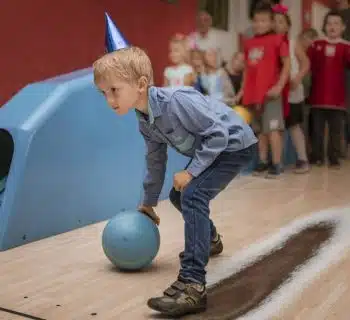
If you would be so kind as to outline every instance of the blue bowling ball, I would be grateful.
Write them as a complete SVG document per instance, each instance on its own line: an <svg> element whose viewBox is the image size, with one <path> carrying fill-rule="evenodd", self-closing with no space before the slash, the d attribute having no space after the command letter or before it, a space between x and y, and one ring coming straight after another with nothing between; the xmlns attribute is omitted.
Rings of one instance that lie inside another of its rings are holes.
<svg viewBox="0 0 350 320"><path fill-rule="evenodd" d="M157 225L146 215L135 210L136 211L124 211L119 213L108 222L103 231L102 238L102 244L104 252L108 259L118 268L124 270L138 270L146 267L150 265L157 254L160 246L160 235Z"/></svg>

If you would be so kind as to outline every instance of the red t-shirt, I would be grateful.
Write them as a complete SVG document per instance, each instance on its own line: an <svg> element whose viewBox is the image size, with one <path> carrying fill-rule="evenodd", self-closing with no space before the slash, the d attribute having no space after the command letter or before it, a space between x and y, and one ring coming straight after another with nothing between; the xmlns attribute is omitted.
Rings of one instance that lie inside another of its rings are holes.
<svg viewBox="0 0 350 320"><path fill-rule="evenodd" d="M309 102L313 107L324 108L345 109L346 103L345 68L350 64L350 44L344 40L340 39L336 41L331 41L328 39L320 39L315 41L309 49L308 54L310 59L311 69L311 78L312 84L309 98Z"/></svg>
<svg viewBox="0 0 350 320"><path fill-rule="evenodd" d="M278 82L281 71L281 57L285 57L289 56L289 50L288 43L285 35L269 34L268 35L256 36L250 39L247 39L244 44L244 51L246 63L243 99L243 105L260 104L264 103L265 97L268 91Z"/></svg>

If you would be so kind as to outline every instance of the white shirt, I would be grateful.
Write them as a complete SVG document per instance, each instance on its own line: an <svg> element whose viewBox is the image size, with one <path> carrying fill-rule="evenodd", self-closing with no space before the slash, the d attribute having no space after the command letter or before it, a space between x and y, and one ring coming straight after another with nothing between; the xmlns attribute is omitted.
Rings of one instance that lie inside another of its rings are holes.
<svg viewBox="0 0 350 320"><path fill-rule="evenodd" d="M189 65L188 64L184 64L182 65L176 66L166 67L164 71L164 76L168 81L170 87L173 87L184 86L184 84L185 76L193 72L193 68Z"/></svg>
<svg viewBox="0 0 350 320"><path fill-rule="evenodd" d="M212 49L216 50L220 50L220 48L215 30L211 29L210 29L207 34L207 35L203 37L200 33L196 32L191 33L189 36L190 46L193 47L195 46L204 51Z"/></svg>

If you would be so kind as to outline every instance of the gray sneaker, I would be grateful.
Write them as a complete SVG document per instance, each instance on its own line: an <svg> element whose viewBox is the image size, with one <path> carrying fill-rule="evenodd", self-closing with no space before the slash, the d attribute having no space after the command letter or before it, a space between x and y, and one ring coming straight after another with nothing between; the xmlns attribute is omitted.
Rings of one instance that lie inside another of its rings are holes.
<svg viewBox="0 0 350 320"><path fill-rule="evenodd" d="M187 314L193 314L203 312L207 309L207 295L205 286L203 285L191 282L186 282L180 278L171 285L171 286L164 291L163 296L149 299L147 303L148 307L154 310L159 312L168 317L181 317Z"/></svg>
<svg viewBox="0 0 350 320"><path fill-rule="evenodd" d="M218 239L215 241L211 241L210 255L211 257L214 256L221 254L223 250L223 244L221 239L221 235L218 234ZM180 251L179 257L181 260L184 256L184 251L182 251L181 253Z"/></svg>

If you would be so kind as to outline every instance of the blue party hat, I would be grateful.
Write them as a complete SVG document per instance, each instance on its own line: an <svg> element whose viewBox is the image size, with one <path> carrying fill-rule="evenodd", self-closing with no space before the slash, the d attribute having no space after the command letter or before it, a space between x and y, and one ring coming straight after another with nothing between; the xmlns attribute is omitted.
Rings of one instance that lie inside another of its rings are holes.
<svg viewBox="0 0 350 320"><path fill-rule="evenodd" d="M116 26L110 17L107 13L105 13L106 23L105 45L107 52L112 52L129 46L128 42L127 42L122 34Z"/></svg>

